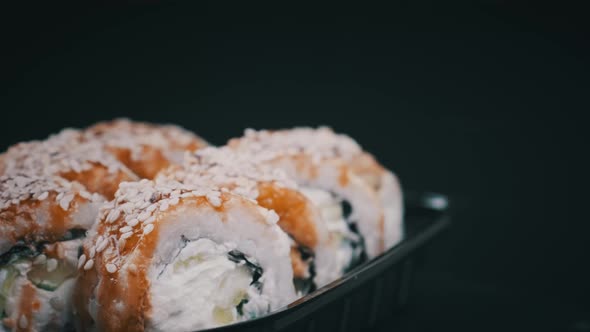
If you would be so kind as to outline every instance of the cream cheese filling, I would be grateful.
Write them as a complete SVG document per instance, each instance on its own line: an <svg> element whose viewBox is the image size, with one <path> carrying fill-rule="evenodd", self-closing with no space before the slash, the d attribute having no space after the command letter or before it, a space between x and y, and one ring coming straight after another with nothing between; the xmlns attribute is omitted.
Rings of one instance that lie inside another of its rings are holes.
<svg viewBox="0 0 590 332"><path fill-rule="evenodd" d="M260 295L259 284L253 283L253 273L244 260L230 259L228 255L235 248L230 244L219 244L205 238L185 241L171 262L163 266L155 266L150 273L151 283L150 291L152 311L146 330L155 331L188 331L224 325L258 316L268 311L269 301Z"/></svg>

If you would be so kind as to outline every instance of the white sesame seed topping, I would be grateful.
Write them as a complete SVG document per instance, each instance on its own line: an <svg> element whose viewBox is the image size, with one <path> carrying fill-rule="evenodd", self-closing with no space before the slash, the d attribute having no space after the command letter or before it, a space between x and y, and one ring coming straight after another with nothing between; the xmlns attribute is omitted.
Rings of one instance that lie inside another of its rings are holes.
<svg viewBox="0 0 590 332"><path fill-rule="evenodd" d="M115 264L109 263L107 264L106 265L106 270L110 273L115 273L117 270L117 268Z"/></svg>
<svg viewBox="0 0 590 332"><path fill-rule="evenodd" d="M40 195L39 195L37 199L41 201L46 199L47 197L48 199L49 194L50 193L46 191L44 192Z"/></svg>
<svg viewBox="0 0 590 332"><path fill-rule="evenodd" d="M91 258L91 259L95 257L96 252L96 248L95 247L91 247L89 251L89 258Z"/></svg>
<svg viewBox="0 0 590 332"><path fill-rule="evenodd" d="M148 234L152 231L153 231L154 227L154 225L153 224L149 224L145 226L143 230L143 233L147 235Z"/></svg>
<svg viewBox="0 0 590 332"><path fill-rule="evenodd" d="M133 227L137 225L139 223L139 219L138 218L135 218L131 219L131 220L127 222L127 224L129 227Z"/></svg>
<svg viewBox="0 0 590 332"><path fill-rule="evenodd" d="M97 243L96 252L99 253L103 251L106 247L108 244L108 239L105 238L100 242Z"/></svg>
<svg viewBox="0 0 590 332"><path fill-rule="evenodd" d="M167 210L168 210L169 206L168 202L163 202L160 206L159 210L163 212Z"/></svg>
<svg viewBox="0 0 590 332"><path fill-rule="evenodd" d="M59 204L62 209L66 211L67 211L70 205L70 202L73 200L74 196L73 194L67 194L60 200Z"/></svg>
<svg viewBox="0 0 590 332"><path fill-rule="evenodd" d="M133 234L133 232L131 231L127 232L126 232L121 235L121 239L126 239L132 236Z"/></svg>
<svg viewBox="0 0 590 332"><path fill-rule="evenodd" d="M208 145L206 142L192 133L174 125L156 125L138 122L133 122L127 119L118 119L110 122L99 123L93 126L88 129L86 135L93 138L97 138L104 144L110 147L126 149L130 151L132 160L141 160L143 152L143 147L148 146L164 151L167 158L173 160L174 159L174 153L182 153L190 145L194 145L200 147Z"/></svg>
<svg viewBox="0 0 590 332"><path fill-rule="evenodd" d="M79 258L77 266L79 270L85 263L86 261L86 255L84 254L82 254Z"/></svg>
<svg viewBox="0 0 590 332"><path fill-rule="evenodd" d="M227 147L216 148L208 147L186 155L181 168L176 167L163 172L157 177L156 181L174 180L200 188L209 188L215 190L207 190L201 194L206 194L208 201L217 208L222 203L219 197L219 192L230 192L251 199L256 199L259 194L257 188L260 183L267 182L273 182L284 187L296 188L296 183L289 178L285 172L260 162L251 156L237 152ZM176 197L172 197L168 203L172 205L176 203ZM177 197L183 197L185 193L180 193Z"/></svg>
<svg viewBox="0 0 590 332"><path fill-rule="evenodd" d="M317 162L323 159L332 158L340 158L349 161L361 154L362 150L358 143L348 136L334 133L332 129L325 127L314 128L303 127L286 130L270 131L265 130L257 131L250 129L245 130L244 136L238 139L234 139L229 142L229 145L250 154L254 157L260 160L270 160L279 156L290 155L305 154L309 156Z"/></svg>
<svg viewBox="0 0 590 332"><path fill-rule="evenodd" d="M88 200L92 200L92 194L91 194L87 192L81 192L79 193L81 197Z"/></svg>
<svg viewBox="0 0 590 332"><path fill-rule="evenodd" d="M90 270L93 266L94 264L94 260L90 259L84 264L84 270Z"/></svg>
<svg viewBox="0 0 590 332"><path fill-rule="evenodd" d="M151 213L147 211L143 211L145 212L140 213L137 218L139 221L143 221L150 217Z"/></svg>
<svg viewBox="0 0 590 332"><path fill-rule="evenodd" d="M211 188L185 184L172 180L163 179L159 181L151 181L125 182L120 185L113 201L104 205L100 219L106 227L102 228L102 234L107 237L100 239L97 235L94 245L97 253L114 265L119 265L122 255L121 251L125 246L126 240L136 234L150 234L155 228L154 224L158 219L158 214L170 208L170 201L180 203L180 197L204 197L208 195L212 198L221 201L220 192ZM117 221L108 222L109 217L118 214Z"/></svg>
<svg viewBox="0 0 590 332"><path fill-rule="evenodd" d="M53 135L42 141L34 141L16 144L7 150L6 155L6 159L10 161L5 164L5 173L13 173L15 170L24 169L30 170L37 174L50 175L59 175L71 171L78 173L90 169L96 164L105 166L109 169L129 171L119 162L105 149L105 145L99 140L85 138L83 133L77 130L69 129L64 129L60 133Z"/></svg>
<svg viewBox="0 0 590 332"><path fill-rule="evenodd" d="M120 214L120 210L111 210L108 215L108 216L106 220L109 223L111 223L118 219L118 218Z"/></svg>

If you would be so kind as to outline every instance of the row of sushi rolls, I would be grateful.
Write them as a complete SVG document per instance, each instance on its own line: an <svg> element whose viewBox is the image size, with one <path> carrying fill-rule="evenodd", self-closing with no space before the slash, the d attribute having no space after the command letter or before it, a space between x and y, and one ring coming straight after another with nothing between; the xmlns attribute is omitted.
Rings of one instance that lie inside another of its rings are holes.
<svg viewBox="0 0 590 332"><path fill-rule="evenodd" d="M117 119L81 129L66 129L45 139L14 144L0 155L0 331L195 331L254 319L290 305L298 299L339 279L350 270L379 255L399 242L403 236L402 215L402 193L396 176L380 164L351 138L326 127L273 130L245 130L244 136L230 139L224 146L214 147L194 133L174 125L163 125Z"/></svg>

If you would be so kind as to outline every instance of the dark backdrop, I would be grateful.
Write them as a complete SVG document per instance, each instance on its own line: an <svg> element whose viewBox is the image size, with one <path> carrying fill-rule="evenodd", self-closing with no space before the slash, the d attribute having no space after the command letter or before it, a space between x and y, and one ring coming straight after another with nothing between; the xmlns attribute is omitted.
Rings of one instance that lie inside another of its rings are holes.
<svg viewBox="0 0 590 332"><path fill-rule="evenodd" d="M387 6L248 5L140 2L122 4L115 1L65 4L20 3L17 8L4 8L2 84L0 143L2 148L21 140L41 138L66 126L84 126L99 120L125 116L136 119L180 124L219 144L247 127L266 128L327 124L354 137L386 165L398 173L406 190L443 192L452 198L453 226L432 244L428 260L415 279L415 291L407 308L382 327L382 331L494 331L515 330L590 331L588 218L583 213L586 194L582 189L583 168L575 156L584 156L585 119L577 112L589 109L584 104L588 94L588 37L582 10L568 3L550 4L490 1L437 5L421 1L406 1Z"/></svg>

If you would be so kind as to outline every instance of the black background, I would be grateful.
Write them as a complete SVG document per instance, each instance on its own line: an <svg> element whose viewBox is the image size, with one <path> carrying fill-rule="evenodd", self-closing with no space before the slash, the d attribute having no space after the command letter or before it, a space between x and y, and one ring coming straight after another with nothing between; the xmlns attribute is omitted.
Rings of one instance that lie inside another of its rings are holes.
<svg viewBox="0 0 590 332"><path fill-rule="evenodd" d="M326 124L351 135L399 175L406 190L443 192L452 198L453 226L432 244L428 260L417 277L409 306L380 329L400 331L590 331L589 236L582 177L585 169L579 161L588 152L584 145L586 121L578 112L586 110L588 90L588 37L581 8L566 2L550 4L493 1L434 4L423 1L405 1L387 5L275 5L135 2L124 3L106 2L44 4L20 3L17 8L3 8L2 77L0 144L2 148L21 140L41 138L66 126L84 126L96 121L121 116L159 122L174 122L192 130L218 145L241 133L244 127L269 128Z"/></svg>

